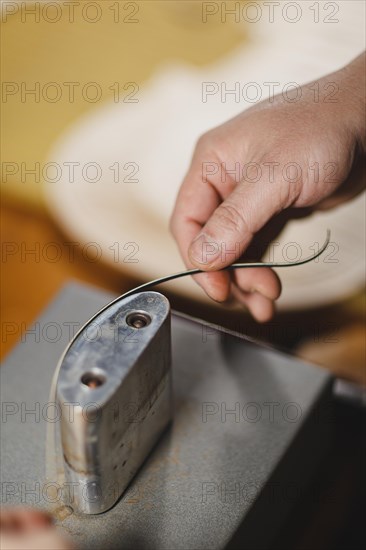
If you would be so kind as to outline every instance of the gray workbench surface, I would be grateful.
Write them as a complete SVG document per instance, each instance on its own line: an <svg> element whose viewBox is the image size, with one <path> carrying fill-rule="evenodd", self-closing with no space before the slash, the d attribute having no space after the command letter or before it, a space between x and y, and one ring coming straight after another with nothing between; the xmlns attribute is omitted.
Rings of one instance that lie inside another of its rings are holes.
<svg viewBox="0 0 366 550"><path fill-rule="evenodd" d="M223 337L220 331L174 315L172 321L173 356L174 422L143 466L123 497L112 510L99 516L78 517L74 514L59 522L61 528L68 532L81 548L218 549L225 547L239 527L250 517L251 530L248 541L257 528L259 541L274 528L272 523L279 522L291 499L286 497L287 490L295 485L299 491L306 477L308 456L304 463L291 459L291 449L302 439L309 455L313 455L312 438L321 423L315 422L312 429L306 431L307 420L328 396L331 380L325 371L302 363L288 356L231 336ZM42 492L45 475L45 415L41 413L48 402L51 379L58 360L70 337L71 326L79 326L112 297L85 286L70 284L62 291L7 359L1 371L1 397L3 404L1 443L2 502L7 505L22 503L49 509L50 505ZM260 496L272 483L273 491L265 509ZM37 414L27 414L25 410L36 410Z"/></svg>

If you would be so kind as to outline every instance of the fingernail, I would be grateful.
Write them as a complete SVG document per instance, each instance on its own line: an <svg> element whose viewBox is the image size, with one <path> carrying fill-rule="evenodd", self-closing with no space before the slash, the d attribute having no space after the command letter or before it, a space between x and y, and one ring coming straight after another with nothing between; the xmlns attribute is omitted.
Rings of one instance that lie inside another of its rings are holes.
<svg viewBox="0 0 366 550"><path fill-rule="evenodd" d="M218 243L207 235L203 233L199 234L190 246L189 251L189 255L191 260L195 263L203 265L210 265L219 257L220 253L220 247Z"/></svg>

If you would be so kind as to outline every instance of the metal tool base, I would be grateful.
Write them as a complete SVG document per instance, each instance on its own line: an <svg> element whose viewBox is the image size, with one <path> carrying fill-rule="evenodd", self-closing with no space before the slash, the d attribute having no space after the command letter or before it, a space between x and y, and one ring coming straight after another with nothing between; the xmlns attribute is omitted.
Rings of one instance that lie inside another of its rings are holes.
<svg viewBox="0 0 366 550"><path fill-rule="evenodd" d="M110 300L111 296L84 286L71 284L62 291L10 355L1 370L2 423L1 438L2 504L7 505L23 504L53 510L60 500L58 526L72 537L79 548L98 549L220 549L228 547L266 548L281 526L296 497L303 490L329 438L331 427L328 414L332 379L326 372L278 352L225 333L209 325L176 315L172 317L174 421L143 465L123 496L111 510L99 516L67 516L62 505L61 491L49 491L45 484L45 439L47 422L52 420L52 406L48 402L51 379L59 357L73 334L93 313Z"/></svg>

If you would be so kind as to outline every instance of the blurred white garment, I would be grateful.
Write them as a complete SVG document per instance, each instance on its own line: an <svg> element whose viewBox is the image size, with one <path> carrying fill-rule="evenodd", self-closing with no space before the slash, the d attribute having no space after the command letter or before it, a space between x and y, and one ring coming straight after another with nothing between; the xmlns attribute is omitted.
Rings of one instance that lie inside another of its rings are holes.
<svg viewBox="0 0 366 550"><path fill-rule="evenodd" d="M265 99L271 93L318 78L341 67L363 51L365 44L365 2L343 0L336 2L317 2L320 13L315 13L311 2L298 2L302 15L297 22L289 23L281 12L287 2L282 2L272 23L263 5L262 15L256 23L242 25L249 38L241 47L213 65L198 69L190 66L164 66L136 95L137 103L111 102L95 109L92 114L77 122L54 146L48 161L57 163L61 174L57 181L46 182L45 189L48 204L55 217L76 242L95 243L102 260L146 280L181 270L183 263L167 227L177 191L188 167L195 142L202 133L251 106L254 100ZM350 296L364 285L365 245L365 195L339 208L288 224L272 250L274 260L283 261L311 255L324 242L327 227L332 231L332 245L319 261L296 268L282 269L279 273L283 283L283 293L278 303L281 309L298 309L328 304ZM203 291L189 279L173 283L175 291L199 299L206 299ZM294 18L296 14L288 12L287 18ZM71 175L70 163L76 163Z"/></svg>

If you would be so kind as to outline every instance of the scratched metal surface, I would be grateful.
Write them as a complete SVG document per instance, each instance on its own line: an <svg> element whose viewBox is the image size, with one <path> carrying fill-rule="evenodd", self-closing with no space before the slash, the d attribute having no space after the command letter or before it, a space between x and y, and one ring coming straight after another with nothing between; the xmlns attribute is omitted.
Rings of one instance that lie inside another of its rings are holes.
<svg viewBox="0 0 366 550"><path fill-rule="evenodd" d="M59 516L58 525L75 540L79 548L220 549L225 547L238 528L257 507L264 486L270 483L279 464L285 460L308 416L320 403L329 390L331 379L325 371L302 363L288 356L233 337L222 338L220 331L174 315L172 322L173 356L174 421L145 463L125 494L113 509L99 516ZM51 509L54 492L45 492L45 437L47 416L51 417L53 410L47 406L52 375L58 360L71 335L69 330L77 328L110 299L110 295L76 284L70 284L60 293L6 360L1 370L1 397L2 403L1 458L2 503L8 505L21 503ZM282 500L274 498L273 513L282 506ZM299 480L304 472L298 472ZM35 415L26 411L35 410Z"/></svg>

